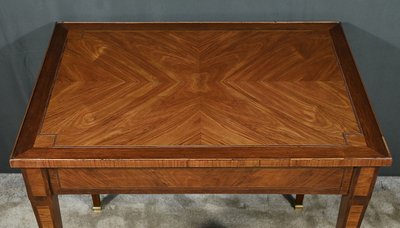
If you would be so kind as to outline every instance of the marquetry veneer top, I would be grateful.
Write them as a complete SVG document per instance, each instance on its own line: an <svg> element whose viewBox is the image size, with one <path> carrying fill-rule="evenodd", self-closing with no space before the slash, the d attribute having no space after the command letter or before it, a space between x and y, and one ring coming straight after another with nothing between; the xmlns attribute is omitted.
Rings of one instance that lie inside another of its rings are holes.
<svg viewBox="0 0 400 228"><path fill-rule="evenodd" d="M51 154L51 149L102 148L183 148L219 147L264 148L263 153L268 153L268 148L281 147L292 148L307 147L357 149L357 155L388 157L388 153L371 110L340 25L336 23L62 23L57 26L24 124L31 124L28 130L22 128L21 134L29 130L28 150L45 149Z"/></svg>

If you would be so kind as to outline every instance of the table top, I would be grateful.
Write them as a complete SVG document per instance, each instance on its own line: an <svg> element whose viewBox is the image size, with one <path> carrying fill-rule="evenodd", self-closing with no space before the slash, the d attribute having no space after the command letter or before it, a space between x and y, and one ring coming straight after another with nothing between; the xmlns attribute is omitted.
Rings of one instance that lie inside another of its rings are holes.
<svg viewBox="0 0 400 228"><path fill-rule="evenodd" d="M335 22L295 23L267 23L57 23L44 63L11 159L13 167L34 167L83 166L95 164L99 166L139 166L156 161L175 166L188 166L190 161L217 162L225 161L226 166L245 164L258 167L263 161L266 166L322 166L326 165L351 166L356 165L377 166L390 165L391 158L369 103L340 24Z"/></svg>

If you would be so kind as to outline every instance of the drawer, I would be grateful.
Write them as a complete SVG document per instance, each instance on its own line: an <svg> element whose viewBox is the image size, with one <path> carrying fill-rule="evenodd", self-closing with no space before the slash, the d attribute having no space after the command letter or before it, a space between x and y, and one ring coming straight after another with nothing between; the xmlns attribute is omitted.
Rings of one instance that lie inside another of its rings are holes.
<svg viewBox="0 0 400 228"><path fill-rule="evenodd" d="M93 169L50 169L51 182L53 190L58 193L177 193L271 193L288 194L292 193L325 194L342 194L347 192L352 172L352 168L142 168L138 169L116 168L105 168Z"/></svg>

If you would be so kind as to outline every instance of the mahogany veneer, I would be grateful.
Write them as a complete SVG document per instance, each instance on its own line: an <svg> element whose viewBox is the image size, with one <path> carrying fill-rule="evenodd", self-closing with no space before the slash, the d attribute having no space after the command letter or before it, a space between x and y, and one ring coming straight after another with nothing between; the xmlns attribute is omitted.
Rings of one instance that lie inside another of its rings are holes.
<svg viewBox="0 0 400 228"><path fill-rule="evenodd" d="M391 165L392 160L373 113L340 24L335 22L263 22L259 23L57 23L55 30L10 162L12 167L23 169L28 192L40 227L62 227L56 194L85 193L238 193L343 194L337 227L359 227L373 188L379 167ZM94 195L95 204L99 205L98 196Z"/></svg>

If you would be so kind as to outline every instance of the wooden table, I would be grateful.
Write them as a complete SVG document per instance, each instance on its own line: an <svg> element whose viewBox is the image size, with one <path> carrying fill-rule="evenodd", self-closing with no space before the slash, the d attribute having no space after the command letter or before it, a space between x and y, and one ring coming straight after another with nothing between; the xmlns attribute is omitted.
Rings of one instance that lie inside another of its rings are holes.
<svg viewBox="0 0 400 228"><path fill-rule="evenodd" d="M144 193L260 193L291 194L341 194L342 198L337 227L359 227L371 196L379 167L391 165L392 160L371 108L340 24L335 22L301 23L270 23L57 23L45 60L10 161L12 167L22 169L28 192L39 226L44 227L62 227L57 194Z"/></svg>

